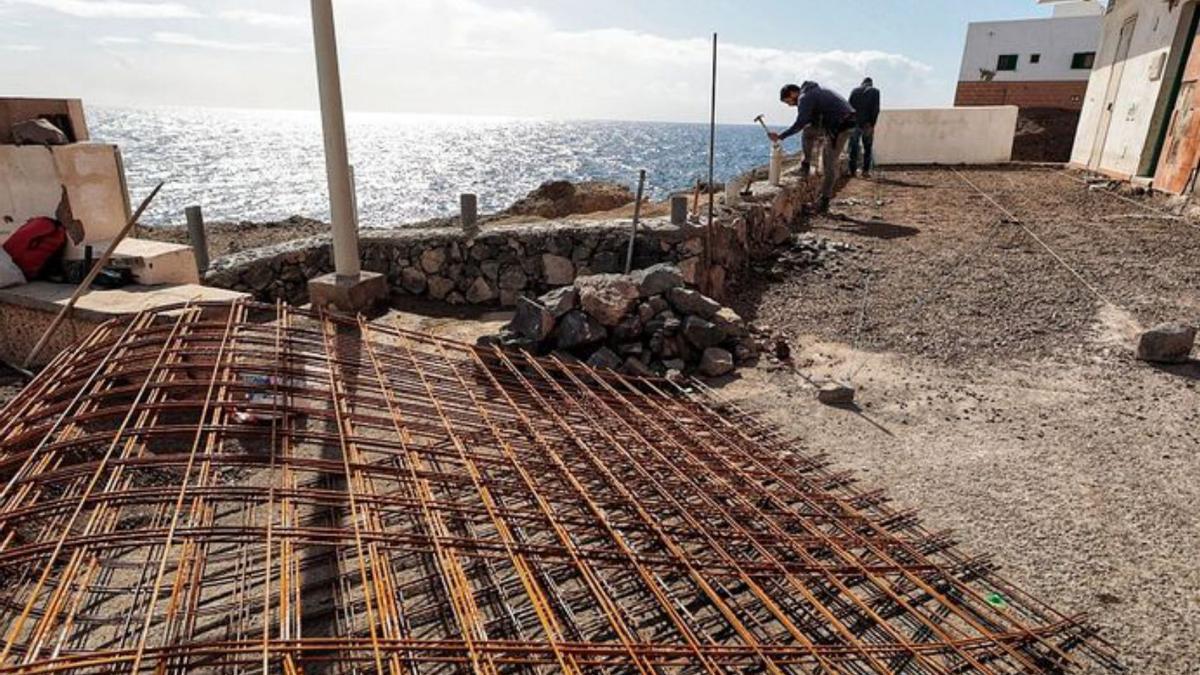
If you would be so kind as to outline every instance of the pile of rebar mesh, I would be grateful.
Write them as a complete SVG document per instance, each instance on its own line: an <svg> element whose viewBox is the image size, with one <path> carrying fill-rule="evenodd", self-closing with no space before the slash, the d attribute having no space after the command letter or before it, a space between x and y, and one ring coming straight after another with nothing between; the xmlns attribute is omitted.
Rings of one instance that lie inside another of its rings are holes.
<svg viewBox="0 0 1200 675"><path fill-rule="evenodd" d="M865 673L1058 672L1080 662L1113 666L1109 648L1077 620L1062 616L995 576L986 560L957 553L948 537L926 532L912 513L891 511L878 492L862 492L758 421L704 394L549 360L475 348L381 325L256 304L189 306L108 324L54 361L0 417L0 673L460 673L464 672Z"/></svg>

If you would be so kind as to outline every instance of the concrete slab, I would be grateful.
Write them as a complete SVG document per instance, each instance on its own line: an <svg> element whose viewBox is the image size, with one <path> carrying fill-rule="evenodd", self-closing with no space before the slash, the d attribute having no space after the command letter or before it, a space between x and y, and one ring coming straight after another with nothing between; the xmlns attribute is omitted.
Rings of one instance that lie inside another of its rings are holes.
<svg viewBox="0 0 1200 675"><path fill-rule="evenodd" d="M81 297L68 319L64 321L51 337L34 366L44 365L61 351L87 336L95 327L109 320L132 315L142 311L162 308L189 302L228 302L246 295L236 292L191 284L169 286L132 286L121 289L90 291ZM21 363L74 292L75 286L36 282L24 286L0 290L0 358L11 363Z"/></svg>

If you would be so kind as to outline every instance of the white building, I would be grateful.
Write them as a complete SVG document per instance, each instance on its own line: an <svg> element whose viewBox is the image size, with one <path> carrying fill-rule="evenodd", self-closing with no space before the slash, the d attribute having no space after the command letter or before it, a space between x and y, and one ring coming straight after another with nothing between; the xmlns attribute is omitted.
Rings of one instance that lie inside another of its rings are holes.
<svg viewBox="0 0 1200 675"><path fill-rule="evenodd" d="M1097 0L1039 0L1039 4L1054 4L1054 15L1049 18L969 23L955 106L1014 105L1023 108L1052 108L1078 110L1082 107L1101 31L1104 8Z"/></svg>
<svg viewBox="0 0 1200 675"><path fill-rule="evenodd" d="M1157 189L1176 194L1194 190L1200 149L1200 115L1195 114L1200 100L1200 45L1195 41L1198 19L1197 0L1112 0L1104 20L1103 35L1075 142L1071 163L1121 179L1144 178Z"/></svg>

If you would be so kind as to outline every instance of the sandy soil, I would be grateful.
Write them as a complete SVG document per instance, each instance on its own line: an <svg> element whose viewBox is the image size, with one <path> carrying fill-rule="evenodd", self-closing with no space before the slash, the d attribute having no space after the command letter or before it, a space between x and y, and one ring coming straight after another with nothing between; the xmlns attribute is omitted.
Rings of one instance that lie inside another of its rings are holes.
<svg viewBox="0 0 1200 675"><path fill-rule="evenodd" d="M857 470L864 483L888 489L900 505L917 507L931 529L954 528L965 550L992 555L1009 577L1063 612L1086 612L1118 648L1131 673L1179 673L1200 671L1200 416L1200 363L1158 369L1133 360L1130 349L1139 326L1169 318L1200 324L1200 231L1193 223L1144 217L1152 212L1088 189L1056 171L963 171L964 175L1020 218L1110 303L1101 301L1018 226L1001 223L1002 214L951 171L886 172L877 184L853 180L842 194L841 218L820 219L812 225L819 234L862 247L835 266L791 275L782 282L750 284L739 300L742 312L791 335L797 369L766 364L724 387L724 394L764 413L811 448L828 452L838 464ZM858 410L833 409L816 404L806 378L850 378L858 388Z"/></svg>

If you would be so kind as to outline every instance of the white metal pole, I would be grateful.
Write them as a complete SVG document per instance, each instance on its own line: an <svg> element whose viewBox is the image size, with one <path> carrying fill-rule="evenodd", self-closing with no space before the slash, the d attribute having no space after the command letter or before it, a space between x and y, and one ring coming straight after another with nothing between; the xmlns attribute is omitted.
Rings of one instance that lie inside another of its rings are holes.
<svg viewBox="0 0 1200 675"><path fill-rule="evenodd" d="M349 165L332 0L312 0L311 5L325 148L325 153L333 235L333 252L336 274L341 277L357 278L361 271L358 247L358 238L354 215L352 182Z"/></svg>

